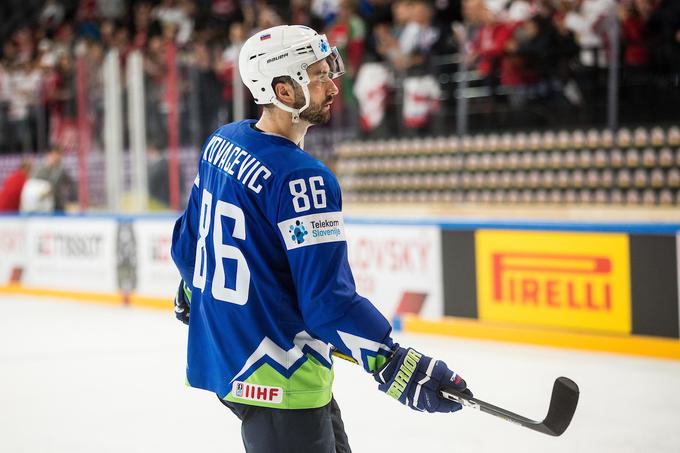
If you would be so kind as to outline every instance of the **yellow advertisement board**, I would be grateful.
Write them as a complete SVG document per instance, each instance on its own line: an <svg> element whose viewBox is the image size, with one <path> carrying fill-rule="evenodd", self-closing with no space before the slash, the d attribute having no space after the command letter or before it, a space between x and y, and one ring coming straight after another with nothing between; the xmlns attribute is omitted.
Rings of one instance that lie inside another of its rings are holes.
<svg viewBox="0 0 680 453"><path fill-rule="evenodd" d="M483 320L511 322L541 326L603 331L627 334L631 332L631 305L628 238L625 234L480 230L475 233L477 286L479 319Z"/></svg>

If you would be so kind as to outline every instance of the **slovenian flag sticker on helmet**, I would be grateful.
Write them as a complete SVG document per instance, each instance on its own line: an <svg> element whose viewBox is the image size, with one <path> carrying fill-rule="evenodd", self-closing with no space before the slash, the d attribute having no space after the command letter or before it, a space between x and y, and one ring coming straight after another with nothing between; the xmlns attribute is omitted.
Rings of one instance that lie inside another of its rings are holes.
<svg viewBox="0 0 680 453"><path fill-rule="evenodd" d="M319 45L320 47L321 52L325 54L326 53L329 51L329 47L328 43L324 40L321 40Z"/></svg>
<svg viewBox="0 0 680 453"><path fill-rule="evenodd" d="M264 34L260 36L260 41L263 41L271 38L271 34L267 33L268 34Z"/></svg>

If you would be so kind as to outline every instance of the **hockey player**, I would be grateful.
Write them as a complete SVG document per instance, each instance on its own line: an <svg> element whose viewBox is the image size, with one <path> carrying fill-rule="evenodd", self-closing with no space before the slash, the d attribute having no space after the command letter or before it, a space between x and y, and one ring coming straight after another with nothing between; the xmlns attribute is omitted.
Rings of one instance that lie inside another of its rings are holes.
<svg viewBox="0 0 680 453"><path fill-rule="evenodd" d="M301 150L308 127L329 121L331 103L339 92L333 80L343 74L342 59L325 37L304 26L278 26L259 32L246 41L239 55L240 76L258 104L265 106L260 119L236 122L220 127L206 140L186 211L175 223L171 253L183 279L175 301L177 318L189 324L187 379L189 385L211 391L242 420L242 437L247 452L320 453L350 451L337 404L332 394L334 352L356 362L375 377L379 389L417 411L454 412L462 406L439 397L438 390L445 385L464 391L467 383L442 362L392 342L390 324L368 300L357 294L348 261L340 189L336 178L325 165Z"/></svg>

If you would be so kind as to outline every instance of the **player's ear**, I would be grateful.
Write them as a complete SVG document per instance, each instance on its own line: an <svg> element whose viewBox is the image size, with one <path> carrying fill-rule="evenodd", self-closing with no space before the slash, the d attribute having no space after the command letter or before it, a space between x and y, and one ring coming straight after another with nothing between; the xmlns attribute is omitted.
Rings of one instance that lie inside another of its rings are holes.
<svg viewBox="0 0 680 453"><path fill-rule="evenodd" d="M275 84L274 89L276 96L279 100L285 104L290 106L294 105L295 101L295 91L293 87L290 83L281 81Z"/></svg>

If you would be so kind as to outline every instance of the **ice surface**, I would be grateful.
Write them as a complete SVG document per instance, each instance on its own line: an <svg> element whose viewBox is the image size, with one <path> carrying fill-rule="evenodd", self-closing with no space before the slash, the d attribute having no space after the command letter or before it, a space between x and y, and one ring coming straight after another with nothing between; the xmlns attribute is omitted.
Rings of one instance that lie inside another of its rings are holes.
<svg viewBox="0 0 680 453"><path fill-rule="evenodd" d="M209 393L185 387L183 370L187 329L167 312L12 296L0 296L0 452L66 452L70 453L139 452L242 452L239 421ZM554 379L562 374L575 380L581 388L581 400L572 424L563 437L551 438L469 409L455 414L421 414L407 409L377 390L373 379L354 365L337 360L335 392L354 452L570 452L680 452L680 362L417 335L397 335L400 342L442 359L466 378L477 397L537 420L545 416Z"/></svg>

